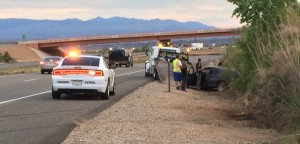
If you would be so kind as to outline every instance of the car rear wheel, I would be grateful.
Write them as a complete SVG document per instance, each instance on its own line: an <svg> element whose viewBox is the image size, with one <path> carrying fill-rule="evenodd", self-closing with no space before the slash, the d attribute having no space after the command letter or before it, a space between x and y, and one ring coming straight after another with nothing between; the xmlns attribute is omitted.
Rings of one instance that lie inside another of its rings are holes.
<svg viewBox="0 0 300 144"><path fill-rule="evenodd" d="M148 72L145 71L145 77L148 77L149 76Z"/></svg>
<svg viewBox="0 0 300 144"><path fill-rule="evenodd" d="M225 90L226 89L226 85L224 81L223 83L222 81L218 83L217 90L220 92Z"/></svg>
<svg viewBox="0 0 300 144"><path fill-rule="evenodd" d="M107 87L105 93L104 92L101 96L103 100L108 100L109 98L110 93L109 88L109 83L108 81Z"/></svg>
<svg viewBox="0 0 300 144"><path fill-rule="evenodd" d="M156 69L153 75L153 79L155 80L159 80L159 76L157 71Z"/></svg>
<svg viewBox="0 0 300 144"><path fill-rule="evenodd" d="M115 82L113 85L113 89L114 90L110 91L110 95L115 95L115 91L116 87L115 89Z"/></svg>
<svg viewBox="0 0 300 144"><path fill-rule="evenodd" d="M61 97L61 93L57 92L54 91L52 87L52 98L55 99L59 99Z"/></svg>
<svg viewBox="0 0 300 144"><path fill-rule="evenodd" d="M43 70L39 71L42 73L40 74L44 74L44 71Z"/></svg>

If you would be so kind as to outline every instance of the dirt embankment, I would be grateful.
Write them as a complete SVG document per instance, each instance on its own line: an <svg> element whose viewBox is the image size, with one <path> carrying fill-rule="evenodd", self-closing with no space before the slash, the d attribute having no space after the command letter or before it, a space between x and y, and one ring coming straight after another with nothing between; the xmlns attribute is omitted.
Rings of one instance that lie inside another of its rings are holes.
<svg viewBox="0 0 300 144"><path fill-rule="evenodd" d="M23 62L34 61L38 61L42 59L32 50L32 49L28 47L23 45L11 44L2 44L4 45L0 45L0 52L2 52L3 53L7 51L17 62Z"/></svg>
<svg viewBox="0 0 300 144"><path fill-rule="evenodd" d="M238 144L249 143L278 143L276 138L277 134L268 129L257 129L249 126L250 121L238 121L233 119L229 116L234 107L234 103L230 100L226 99L214 92L207 92L188 89L188 92L179 91L172 87L172 93L167 93L167 85L156 82L154 82L140 88L131 94L127 96L110 108L104 111L93 119L81 124L75 129L63 143L67 144L82 143L193 143L198 144L203 143L208 144L213 143L229 144L240 143Z"/></svg>

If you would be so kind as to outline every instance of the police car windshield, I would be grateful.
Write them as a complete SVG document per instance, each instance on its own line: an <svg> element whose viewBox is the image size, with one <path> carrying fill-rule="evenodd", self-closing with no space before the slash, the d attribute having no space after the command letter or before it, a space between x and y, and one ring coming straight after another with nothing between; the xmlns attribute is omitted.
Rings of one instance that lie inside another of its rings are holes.
<svg viewBox="0 0 300 144"><path fill-rule="evenodd" d="M62 66L99 66L100 59L99 58L89 57L67 57L69 58L65 58L62 64Z"/></svg>

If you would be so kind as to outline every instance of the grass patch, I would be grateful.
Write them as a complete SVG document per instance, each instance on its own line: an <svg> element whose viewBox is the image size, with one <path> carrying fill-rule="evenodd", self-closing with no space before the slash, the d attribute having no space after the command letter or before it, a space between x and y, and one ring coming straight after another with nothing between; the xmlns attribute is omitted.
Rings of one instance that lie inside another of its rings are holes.
<svg viewBox="0 0 300 144"><path fill-rule="evenodd" d="M19 74L34 73L39 73L40 71L40 67L38 66L29 66L27 67L12 68L6 69L1 69L0 71L0 75L6 75Z"/></svg>
<svg viewBox="0 0 300 144"><path fill-rule="evenodd" d="M141 63L145 63L148 59L149 61L149 57L147 56L134 56L133 58L133 62L134 64Z"/></svg>

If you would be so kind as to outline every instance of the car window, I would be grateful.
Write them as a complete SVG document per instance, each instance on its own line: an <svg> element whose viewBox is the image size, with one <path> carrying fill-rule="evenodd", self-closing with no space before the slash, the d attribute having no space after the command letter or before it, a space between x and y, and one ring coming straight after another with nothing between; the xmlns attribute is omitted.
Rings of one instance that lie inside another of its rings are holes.
<svg viewBox="0 0 300 144"><path fill-rule="evenodd" d="M55 61L60 61L62 59L58 58L45 58L44 61L52 61L50 60Z"/></svg>
<svg viewBox="0 0 300 144"><path fill-rule="evenodd" d="M210 69L208 68L206 68L202 70L202 73L207 74L208 74L210 73Z"/></svg>
<svg viewBox="0 0 300 144"><path fill-rule="evenodd" d="M100 58L88 57L67 57L69 58L65 58L62 64L62 66L75 66L73 65L80 66L99 66Z"/></svg>
<svg viewBox="0 0 300 144"><path fill-rule="evenodd" d="M220 73L220 70L214 68L210 70L209 74L211 74L216 75Z"/></svg>

